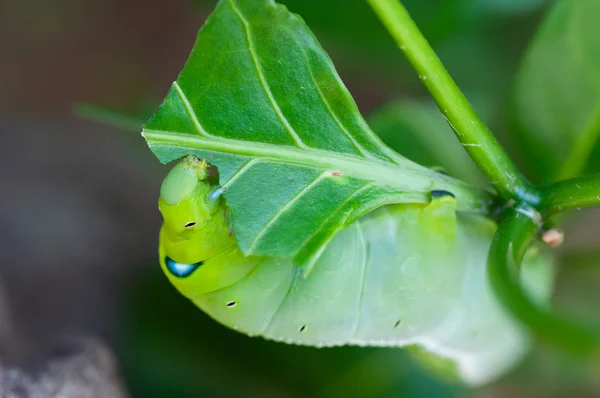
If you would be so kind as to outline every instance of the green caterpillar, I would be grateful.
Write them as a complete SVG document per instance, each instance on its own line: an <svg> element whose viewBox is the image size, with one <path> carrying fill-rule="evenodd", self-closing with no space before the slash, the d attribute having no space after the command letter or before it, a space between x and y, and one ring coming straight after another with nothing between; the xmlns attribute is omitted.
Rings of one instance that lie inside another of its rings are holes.
<svg viewBox="0 0 600 398"><path fill-rule="evenodd" d="M337 234L320 257L311 273L305 276L300 268L286 260L266 257L245 257L238 247L229 225L229 216L219 188L207 181L207 162L190 156L174 167L162 184L159 205L164 221L160 234L160 263L167 277L180 292L217 321L241 332L288 343L321 347L351 344L369 346L403 346L417 344L438 355L453 360L459 373L466 381L476 384L488 381L510 367L527 349L527 339L523 332L501 309L488 286L485 268L487 252L496 227L494 222L480 216L456 213L454 196L446 192L434 192L429 204L401 204L384 206L363 217ZM546 257L538 249L530 251L522 268L523 281L532 295L539 300L546 300L550 293L552 274Z"/></svg>

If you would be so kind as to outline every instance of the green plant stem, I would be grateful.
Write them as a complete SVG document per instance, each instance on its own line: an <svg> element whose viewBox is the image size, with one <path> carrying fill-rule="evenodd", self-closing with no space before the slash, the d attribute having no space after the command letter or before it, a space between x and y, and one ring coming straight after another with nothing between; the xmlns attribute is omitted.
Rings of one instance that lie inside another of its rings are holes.
<svg viewBox="0 0 600 398"><path fill-rule="evenodd" d="M588 176L554 183L540 189L541 197L541 201L537 207L546 218L566 210L577 209L598 205L600 205L600 174Z"/></svg>
<svg viewBox="0 0 600 398"><path fill-rule="evenodd" d="M598 337L590 331L573 324L569 321L539 308L533 303L520 285L518 268L529 245L536 233L539 214L531 207L524 205L519 205L505 211L502 217L495 237L492 243L488 263L488 273L493 290L503 305L509 310L511 314L524 324L540 339L551 344L564 348L573 353L583 355L597 354L600 343Z"/></svg>
<svg viewBox="0 0 600 398"><path fill-rule="evenodd" d="M138 133L140 132L145 121L145 119L127 115L118 111L97 105L82 103L75 105L74 110L75 114L83 118L101 123L127 131Z"/></svg>
<svg viewBox="0 0 600 398"><path fill-rule="evenodd" d="M455 132L458 138L477 165L490 180L502 198L526 202L534 206L539 202L539 196L535 187L525 179L490 131L476 113L464 95L453 80L404 7L398 0L367 0L415 69L423 83L432 95L441 111Z"/></svg>

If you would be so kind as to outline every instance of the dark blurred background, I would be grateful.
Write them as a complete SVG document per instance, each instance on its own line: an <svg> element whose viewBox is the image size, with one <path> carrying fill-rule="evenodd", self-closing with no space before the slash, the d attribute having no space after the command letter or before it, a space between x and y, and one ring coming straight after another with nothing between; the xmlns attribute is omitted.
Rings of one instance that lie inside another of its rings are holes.
<svg viewBox="0 0 600 398"><path fill-rule="evenodd" d="M134 397L298 397L302 396L419 397L600 397L600 368L545 347L539 347L510 374L487 387L471 390L436 369L426 369L403 350L347 348L319 349L294 347L245 337L218 325L176 293L161 273L156 259L157 235L161 221L156 204L160 182L168 170L151 155L136 126L151 115L176 77L194 43L196 32L216 2L205 0L0 0L0 250L0 363L25 369L46 361L56 344L69 344L70 336L94 336L114 360L119 372L111 376ZM549 4L542 0L405 0L406 5L458 83L517 160L526 167L524 156L508 134L507 101L520 57ZM364 0L281 0L293 11L301 14L333 59L340 73L366 117L382 107L393 112L397 100L421 102L417 111L404 110L407 118L393 129L437 129L429 116L434 111L423 88ZM557 305L586 318L596 313L594 293L600 279L596 254L598 213L590 211L575 215L566 225L567 243L559 252L562 265L556 297ZM96 104L128 116L122 121L112 113L108 118L97 108L77 107L83 103ZM93 118L105 119L126 128L95 122ZM370 120L380 122L381 111Z"/></svg>

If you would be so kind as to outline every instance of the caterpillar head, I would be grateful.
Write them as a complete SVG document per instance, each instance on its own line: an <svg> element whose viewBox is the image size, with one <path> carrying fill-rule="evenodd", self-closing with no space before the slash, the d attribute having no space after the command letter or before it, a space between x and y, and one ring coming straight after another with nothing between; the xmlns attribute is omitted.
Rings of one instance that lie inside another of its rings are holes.
<svg viewBox="0 0 600 398"><path fill-rule="evenodd" d="M164 227L173 239L191 239L202 231L219 210L220 198L212 194L215 189L207 182L208 170L207 162L191 156L179 163L171 170L163 182L160 193L159 207L164 219Z"/></svg>
<svg viewBox="0 0 600 398"><path fill-rule="evenodd" d="M159 256L163 270L170 280L182 293L188 297L220 288L225 283L237 280L248 272L247 261L240 261L243 257L230 230L228 217L224 201L221 197L222 189L210 184L208 180L208 163L190 155L179 163L169 172L162 184L159 202L159 208L164 219L160 234Z"/></svg>

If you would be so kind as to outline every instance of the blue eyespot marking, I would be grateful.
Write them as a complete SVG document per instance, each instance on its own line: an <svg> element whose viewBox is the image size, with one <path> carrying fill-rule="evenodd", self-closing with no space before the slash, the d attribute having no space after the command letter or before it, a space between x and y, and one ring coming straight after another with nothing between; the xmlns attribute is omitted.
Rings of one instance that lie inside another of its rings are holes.
<svg viewBox="0 0 600 398"><path fill-rule="evenodd" d="M432 199L435 199L446 196L450 196L454 198L456 197L454 194L448 191L442 190L432 190L430 193Z"/></svg>
<svg viewBox="0 0 600 398"><path fill-rule="evenodd" d="M203 261L193 264L187 264L179 263L173 260L167 256L165 259L165 263L167 268L174 276L182 278L186 277L193 273L196 269L203 265Z"/></svg>

